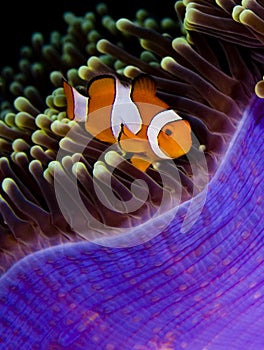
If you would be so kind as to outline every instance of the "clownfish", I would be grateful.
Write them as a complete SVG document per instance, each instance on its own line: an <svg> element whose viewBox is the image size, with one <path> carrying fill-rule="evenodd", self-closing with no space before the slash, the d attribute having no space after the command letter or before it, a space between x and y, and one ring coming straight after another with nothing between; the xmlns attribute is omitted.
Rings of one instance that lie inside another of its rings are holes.
<svg viewBox="0 0 264 350"><path fill-rule="evenodd" d="M87 96L85 96L72 87L66 80L62 80L67 104L67 117L74 120L85 123L85 128L95 139L112 144L118 143L120 150L126 153L131 154L130 161L137 168L145 172L151 164L164 159L175 159L187 153L192 146L191 129L189 122L183 119L172 109L166 103L156 96L156 84L153 78L145 74L140 74L129 84L123 83L113 75L104 75L98 76L90 81L87 88Z"/></svg>

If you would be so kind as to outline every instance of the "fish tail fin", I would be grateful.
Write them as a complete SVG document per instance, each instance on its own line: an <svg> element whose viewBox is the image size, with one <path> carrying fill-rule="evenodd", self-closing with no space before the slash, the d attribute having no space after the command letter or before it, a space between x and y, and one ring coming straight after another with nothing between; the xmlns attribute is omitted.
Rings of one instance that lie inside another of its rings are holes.
<svg viewBox="0 0 264 350"><path fill-rule="evenodd" d="M74 118L74 93L73 88L64 78L63 80L63 84L64 92L66 97L67 105L67 111L66 109L67 117L71 120L75 119Z"/></svg>
<svg viewBox="0 0 264 350"><path fill-rule="evenodd" d="M73 120L73 119L79 122L85 122L88 114L88 98L80 93L74 88L64 79L63 80L63 85L64 91L66 98L67 103L67 107L66 111L68 119Z"/></svg>

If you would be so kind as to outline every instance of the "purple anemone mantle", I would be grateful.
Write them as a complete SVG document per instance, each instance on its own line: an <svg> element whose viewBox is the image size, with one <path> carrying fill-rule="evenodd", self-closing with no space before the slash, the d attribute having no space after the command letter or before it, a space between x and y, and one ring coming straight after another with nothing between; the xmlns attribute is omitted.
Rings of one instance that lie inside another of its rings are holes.
<svg viewBox="0 0 264 350"><path fill-rule="evenodd" d="M187 203L182 204L180 210L166 231L145 244L129 248L108 248L86 242L62 245L42 250L27 256L12 266L0 279L0 349L8 350L59 349L78 350L105 349L109 350L132 349L192 349L229 349L264 349L264 224L263 220L264 182L263 168L264 162L264 117L264 101L255 98L244 114L227 152L218 170L208 185L208 191L203 211L194 225L187 233L179 233Z"/></svg>

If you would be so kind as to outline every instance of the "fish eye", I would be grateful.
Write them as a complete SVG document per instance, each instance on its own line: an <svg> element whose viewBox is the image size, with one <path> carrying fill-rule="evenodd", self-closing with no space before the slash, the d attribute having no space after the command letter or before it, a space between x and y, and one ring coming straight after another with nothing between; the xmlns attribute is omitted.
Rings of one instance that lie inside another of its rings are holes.
<svg viewBox="0 0 264 350"><path fill-rule="evenodd" d="M166 130L165 128L165 134L168 136L172 135L172 131L171 130L167 128Z"/></svg>

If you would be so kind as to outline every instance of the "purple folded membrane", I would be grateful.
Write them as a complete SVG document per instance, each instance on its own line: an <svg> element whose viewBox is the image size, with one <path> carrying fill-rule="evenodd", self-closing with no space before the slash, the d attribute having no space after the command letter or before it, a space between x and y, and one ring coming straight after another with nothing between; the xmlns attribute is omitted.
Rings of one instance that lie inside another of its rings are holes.
<svg viewBox="0 0 264 350"><path fill-rule="evenodd" d="M264 101L255 98L246 110L219 168L208 186L208 191L203 211L188 233L179 232L189 202L182 203L179 211L167 230L145 244L129 248L108 248L86 242L60 245L28 255L12 266L0 279L0 349L66 349L70 350L89 349L184 349L262 349L264 342L264 258L263 249L264 239L263 204L264 182L263 167L264 163L263 120Z"/></svg>

